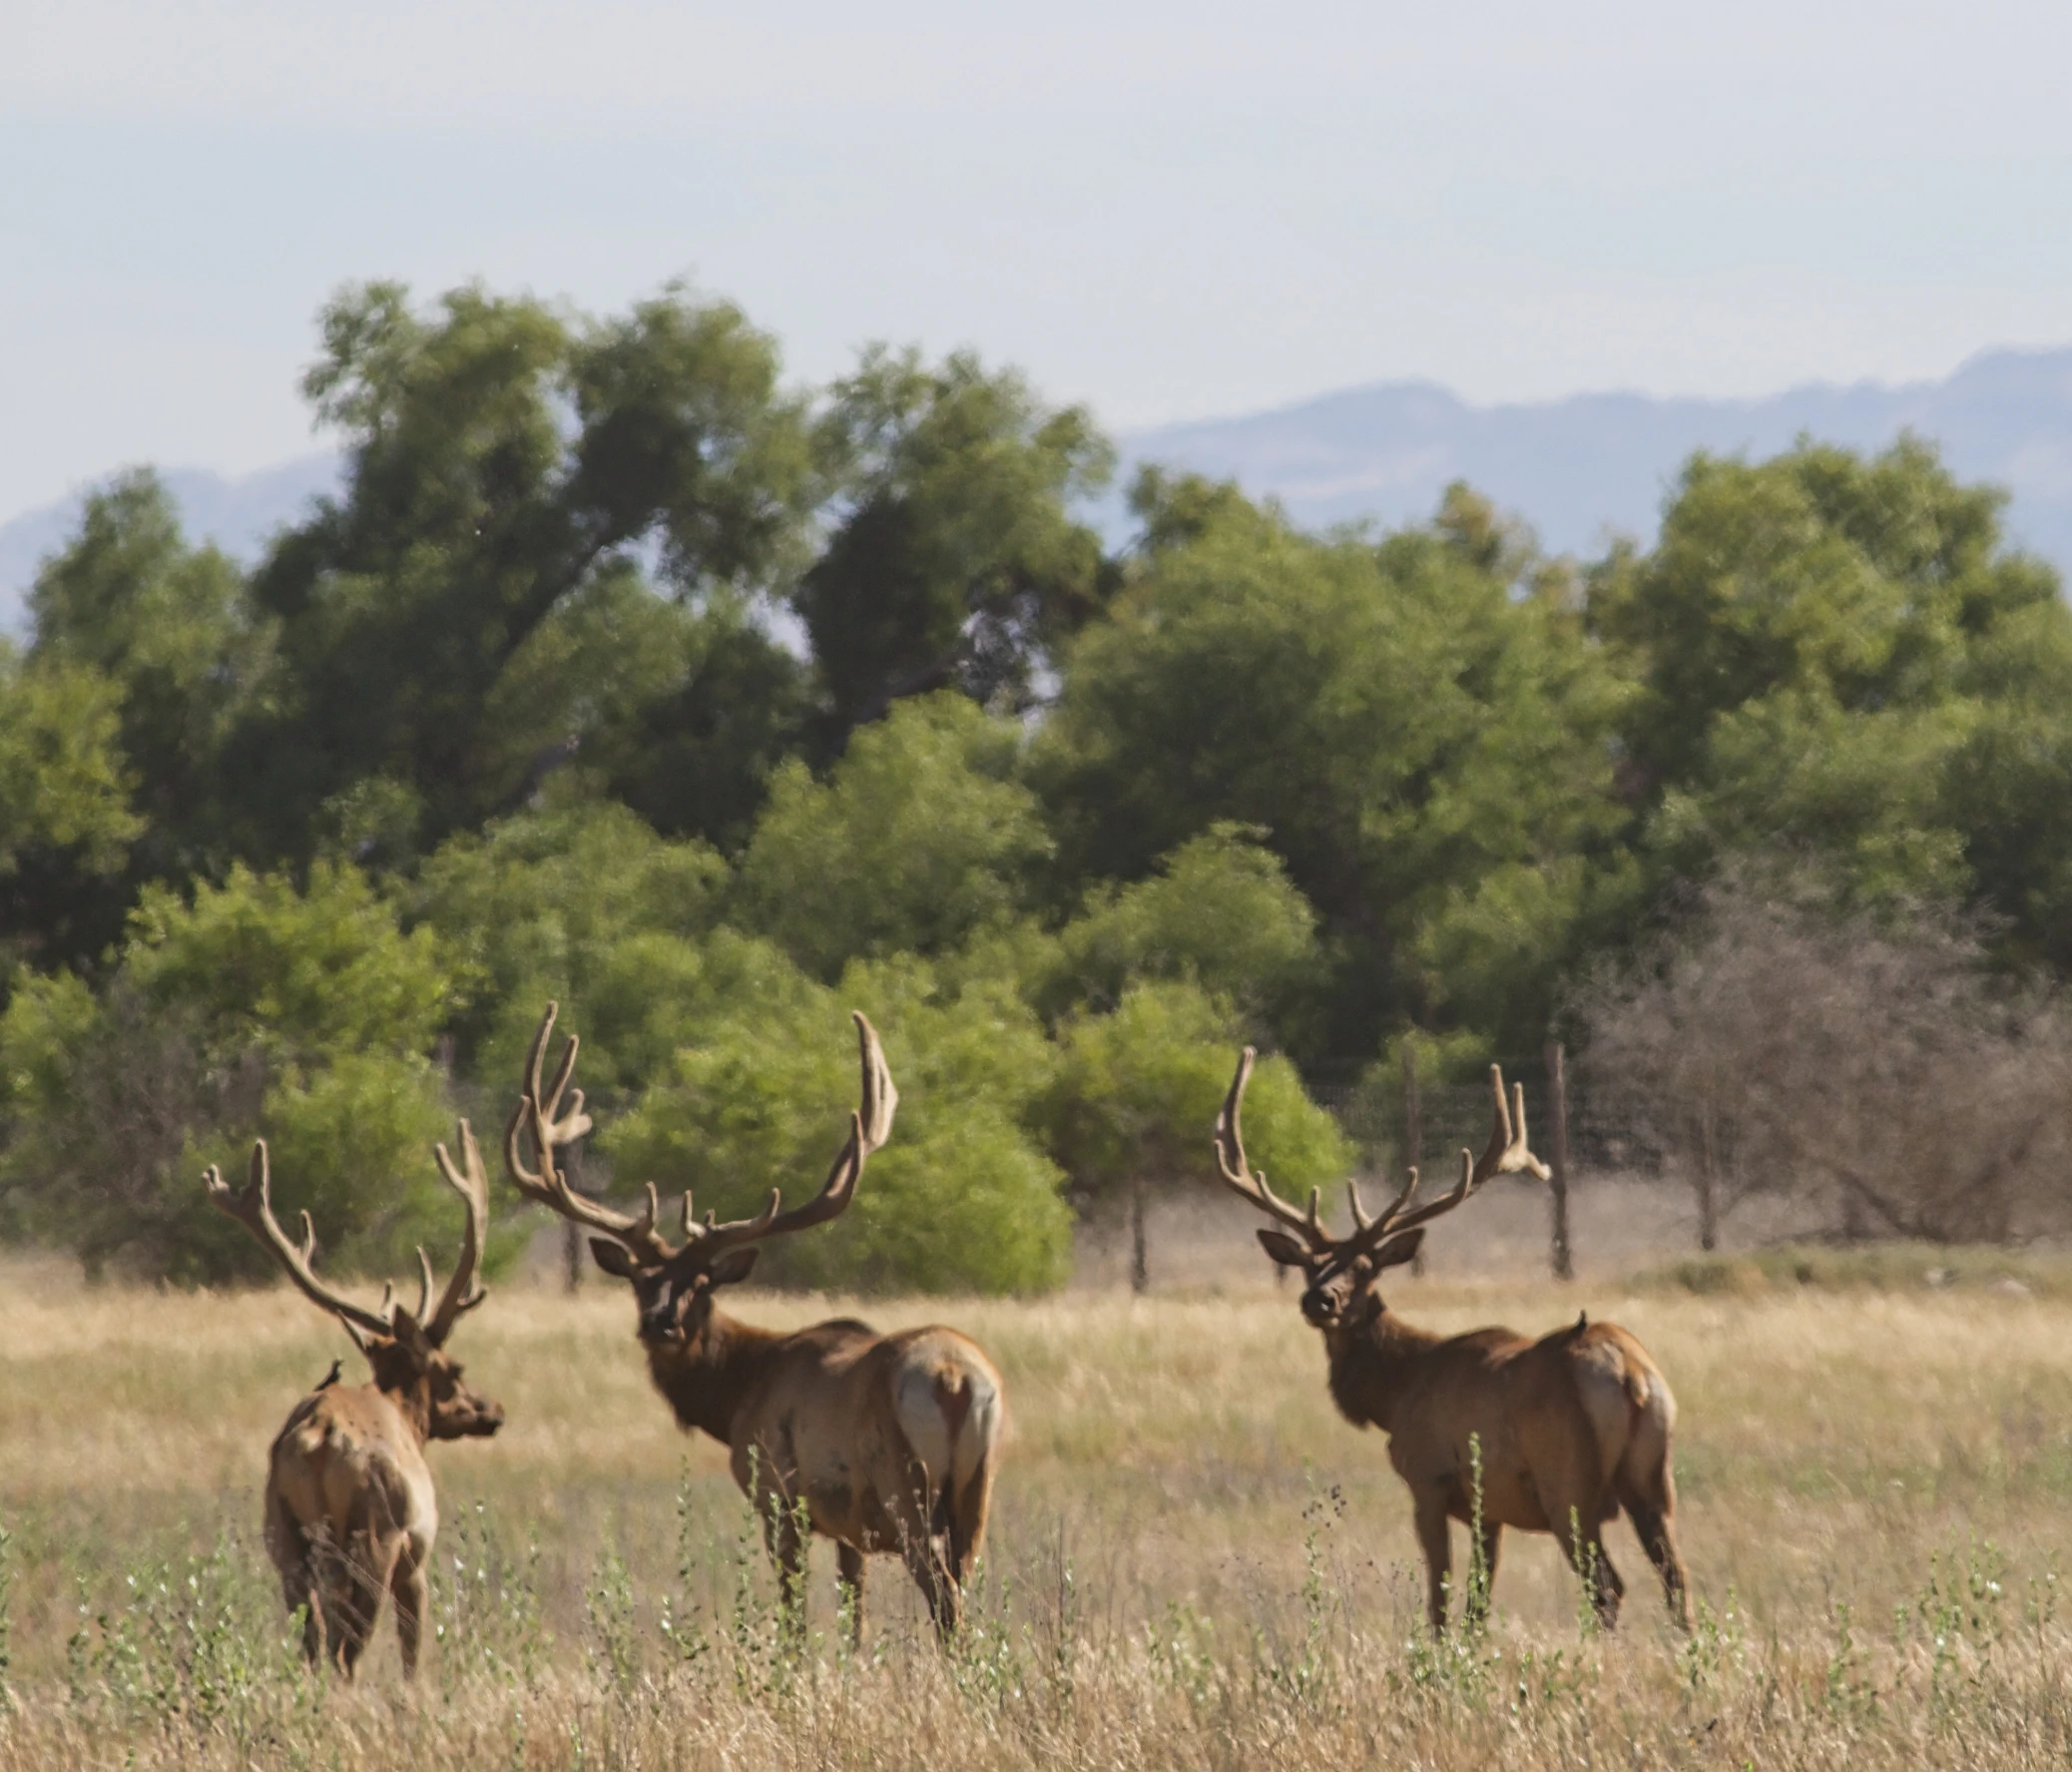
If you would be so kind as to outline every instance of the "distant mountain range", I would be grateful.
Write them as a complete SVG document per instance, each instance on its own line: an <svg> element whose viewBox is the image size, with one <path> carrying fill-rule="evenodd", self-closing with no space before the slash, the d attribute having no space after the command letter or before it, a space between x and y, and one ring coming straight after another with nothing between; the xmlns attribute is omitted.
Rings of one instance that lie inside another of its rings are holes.
<svg viewBox="0 0 2072 1772"><path fill-rule="evenodd" d="M1995 350L1973 357L1945 380L1900 386L1812 384L1762 399L1653 398L1634 394L1583 394L1545 402L1475 406L1431 383L1391 383L1346 390L1271 411L1139 431L1123 439L1127 457L1183 465L1278 497L1297 522L1314 527L1366 518L1390 527L1430 516L1447 482L1461 478L1528 521L1551 551L1597 553L1612 532L1652 539L1665 495L1683 461L1696 449L1766 456L1788 448L1800 434L1861 448L1878 448L1908 429L1938 444L1960 478L1997 482L2013 493L2007 524L2014 538L2072 575L2072 349L2046 351Z"/></svg>
<svg viewBox="0 0 2072 1772"><path fill-rule="evenodd" d="M1588 555L1616 532L1651 539L1664 497L1683 461L1697 448L1762 457L1789 447L1800 434L1861 448L1880 447L1908 429L1939 444L1955 473L2007 487L2011 536L2072 577L2072 350L1988 350L1943 380L1896 386L1812 384L1749 401L1585 393L1553 401L1475 406L1434 383L1400 382L1350 389L1261 413L1139 430L1121 438L1126 461L1159 461L1237 480L1254 494L1275 496L1305 527L1367 519L1388 527L1428 517L1447 482L1461 477L1531 524L1547 548ZM338 481L338 458L320 454L236 480L200 470L170 470L165 477L182 503L190 530L249 560L271 533ZM20 599L43 557L61 546L77 521L78 495L0 524L0 631L20 627Z"/></svg>

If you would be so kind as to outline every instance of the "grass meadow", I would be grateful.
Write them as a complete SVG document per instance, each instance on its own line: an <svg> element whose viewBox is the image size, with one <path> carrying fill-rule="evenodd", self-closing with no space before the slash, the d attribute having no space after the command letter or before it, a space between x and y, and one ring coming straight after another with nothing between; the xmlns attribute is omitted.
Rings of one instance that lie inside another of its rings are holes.
<svg viewBox="0 0 2072 1772"><path fill-rule="evenodd" d="M509 1410L500 1439L432 1448L443 1512L432 1639L414 1689L402 1686L387 1616L356 1688L302 1672L257 1528L264 1449L293 1400L351 1348L311 1307L284 1291L232 1298L85 1288L58 1266L0 1267L0 1479L7 1659L0 1767L1056 1767L2027 1766L2072 1756L2072 1610L2058 1599L2072 1533L2072 1298L1990 1263L1920 1277L1892 1260L1868 1278L1744 1268L1576 1284L1407 1279L1391 1302L1426 1325L1552 1328L1584 1305L1641 1336L1679 1395L1680 1531L1701 1604L1698 1630L1680 1637L1624 1521L1610 1543L1630 1589L1620 1630L1594 1633L1552 1540L1509 1534L1486 1632L1427 1638L1407 1503L1376 1435L1350 1430L1327 1405L1320 1347L1287 1295L1248 1269L1146 1298L1086 1290L1043 1302L872 1301L862 1312L882 1328L942 1319L975 1334L1006 1375L1013 1427L972 1623L953 1654L939 1653L897 1564L872 1561L868 1640L850 1655L834 1614L832 1550L816 1549L806 1641L779 1632L759 1539L714 1445L682 1435L648 1384L619 1288L508 1284L462 1330L470 1376ZM765 1323L807 1322L844 1302L746 1293L740 1314Z"/></svg>

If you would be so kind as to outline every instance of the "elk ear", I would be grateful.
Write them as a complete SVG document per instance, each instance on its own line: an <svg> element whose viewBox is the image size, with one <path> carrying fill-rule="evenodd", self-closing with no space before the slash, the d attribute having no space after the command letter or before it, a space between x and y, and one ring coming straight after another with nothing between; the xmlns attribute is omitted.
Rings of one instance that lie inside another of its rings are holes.
<svg viewBox="0 0 2072 1772"><path fill-rule="evenodd" d="M1369 1258L1376 1272L1407 1263L1415 1257L1425 1235L1421 1227L1387 1239Z"/></svg>
<svg viewBox="0 0 2072 1772"><path fill-rule="evenodd" d="M710 1284L714 1287L743 1282L755 1266L761 1250L754 1245L727 1252L710 1269Z"/></svg>
<svg viewBox="0 0 2072 1772"><path fill-rule="evenodd" d="M1262 1227L1257 1232L1260 1243L1270 1257L1282 1267L1294 1268L1306 1272L1308 1267L1308 1253L1302 1244L1285 1232L1274 1228Z"/></svg>
<svg viewBox="0 0 2072 1772"><path fill-rule="evenodd" d="M599 1237L590 1239L590 1248L596 1263L604 1272L629 1281L635 1278L636 1269L629 1251L621 1244L613 1240Z"/></svg>

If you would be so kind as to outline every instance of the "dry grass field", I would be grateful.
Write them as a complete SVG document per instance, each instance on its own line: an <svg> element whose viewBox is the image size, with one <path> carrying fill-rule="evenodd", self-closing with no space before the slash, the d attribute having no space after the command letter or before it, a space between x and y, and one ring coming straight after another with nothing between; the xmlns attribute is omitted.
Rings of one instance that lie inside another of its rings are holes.
<svg viewBox="0 0 2072 1772"><path fill-rule="evenodd" d="M1648 1766L2032 1765L2072 1755L2072 1621L2056 1598L2072 1535L2072 1305L2040 1277L2024 1292L1986 1270L1931 1288L1898 1261L1877 1287L1781 1284L1738 1269L1717 1294L1596 1275L1570 1288L1435 1276L1396 1287L1397 1308L1431 1326L1554 1327L1584 1305L1641 1336L1680 1397L1681 1534L1703 1608L1697 1632L1678 1638L1629 1529L1611 1539L1630 1591L1618 1633L1592 1633L1553 1542L1509 1535L1487 1634L1426 1639L1406 1501L1375 1435L1353 1432L1327 1406L1319 1345L1285 1295L1248 1270L1139 1301L1099 1290L1036 1303L874 1301L864 1313L882 1327L946 1319L978 1336L1007 1376L1013 1427L974 1623L952 1656L935 1649L902 1573L873 1563L871 1632L860 1659L841 1648L828 1548L816 1551L808 1641L777 1630L770 1573L717 1447L681 1436L647 1382L620 1291L506 1284L461 1332L470 1376L509 1410L501 1439L433 1448L444 1520L427 1665L405 1690L386 1619L356 1690L301 1674L256 1528L264 1447L292 1401L350 1347L297 1297L89 1292L56 1266L0 1267L0 1515L6 1527L7 1710L0 1714L0 1766L626 1767ZM741 1313L762 1322L807 1321L834 1302L747 1294Z"/></svg>

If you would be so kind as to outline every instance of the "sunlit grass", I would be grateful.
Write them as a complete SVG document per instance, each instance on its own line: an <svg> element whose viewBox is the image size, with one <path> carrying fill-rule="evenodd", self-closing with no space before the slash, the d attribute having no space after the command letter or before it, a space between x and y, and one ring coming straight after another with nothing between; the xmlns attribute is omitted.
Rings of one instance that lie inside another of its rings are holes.
<svg viewBox="0 0 2072 1772"><path fill-rule="evenodd" d="M506 1288L466 1323L457 1351L510 1418L497 1441L433 1448L443 1513L438 1618L419 1685L403 1703L387 1624L356 1692L301 1678L256 1526L265 1447L291 1402L350 1347L298 1298L83 1291L56 1270L16 1268L0 1291L0 1504L9 1544L12 1709L0 1723L0 1764L982 1765L1720 1764L2031 1764L2072 1741L2071 1634L2056 1618L2055 1574L2072 1539L2072 1309L2038 1289L1770 1285L1743 1295L1592 1281L1576 1288L1404 1282L1397 1305L1428 1326L1551 1328L1585 1307L1638 1333L1676 1387L1681 1533L1705 1619L1689 1642L1675 1637L1630 1531L1610 1538L1630 1591L1620 1633L1600 1639L1579 1626L1576 1585L1550 1540L1508 1536L1487 1638L1424 1643L1408 1503L1377 1435L1356 1433L1329 1409L1318 1340L1266 1283L1144 1301L1093 1293L1040 1302L874 1301L859 1309L880 1327L949 1320L981 1340L1007 1378L1011 1429L975 1625L955 1658L937 1654L897 1565L873 1562L870 1639L860 1665L839 1651L828 1550L815 1556L811 1644L797 1655L776 1634L762 1553L716 1445L682 1435L648 1385L624 1296ZM746 1294L738 1308L761 1323L802 1323L851 1303Z"/></svg>

